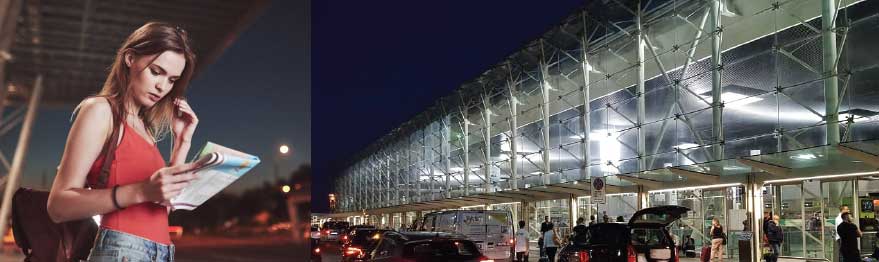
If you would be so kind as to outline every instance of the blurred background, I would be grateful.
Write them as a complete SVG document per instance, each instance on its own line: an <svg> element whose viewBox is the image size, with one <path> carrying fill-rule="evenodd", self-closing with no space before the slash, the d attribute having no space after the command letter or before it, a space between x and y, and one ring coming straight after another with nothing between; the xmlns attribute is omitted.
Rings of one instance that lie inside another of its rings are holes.
<svg viewBox="0 0 879 262"><path fill-rule="evenodd" d="M177 24L190 33L198 58L197 73L186 94L187 99L199 117L200 123L192 142L191 157L209 141L257 156L263 160L254 169L194 211L173 211L170 217L172 239L177 247L177 261L279 261L306 252L304 241L308 222L311 178L309 35L309 0L275 1L214 1L192 0L179 1L27 0L0 0L0 174L4 189L8 183L18 186L46 190L50 188L62 155L74 108L82 99L99 91L107 75L116 51L128 35L148 21L162 21ZM0 261L21 261L21 256L8 229L5 234ZM167 160L172 144L166 139L157 145ZM30 107L36 109L32 114L26 113Z"/></svg>

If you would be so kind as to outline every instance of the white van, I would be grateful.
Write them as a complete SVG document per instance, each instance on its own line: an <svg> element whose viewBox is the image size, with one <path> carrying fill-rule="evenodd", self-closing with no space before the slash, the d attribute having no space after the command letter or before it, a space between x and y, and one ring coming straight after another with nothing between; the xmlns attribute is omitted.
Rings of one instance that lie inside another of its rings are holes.
<svg viewBox="0 0 879 262"><path fill-rule="evenodd" d="M476 244L484 255L491 259L505 260L511 258L512 254L512 245L514 237L512 216L509 211L497 210L454 210L429 213L423 216L421 224L420 230L425 231L456 233L464 235Z"/></svg>

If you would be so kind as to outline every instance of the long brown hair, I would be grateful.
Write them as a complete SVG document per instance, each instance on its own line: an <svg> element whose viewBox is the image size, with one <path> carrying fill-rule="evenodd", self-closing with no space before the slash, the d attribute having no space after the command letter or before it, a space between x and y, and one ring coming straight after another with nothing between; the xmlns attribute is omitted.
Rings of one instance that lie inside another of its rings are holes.
<svg viewBox="0 0 879 262"><path fill-rule="evenodd" d="M180 78L174 82L172 89L169 93L150 108L139 112L139 116L144 120L144 125L157 142L169 133L172 119L176 110L173 100L183 97L191 79L195 68L196 58L187 32L179 27L168 23L160 22L149 22L134 31L125 41L117 52L115 60L110 68L110 72L101 90L96 96L108 98L114 113L114 117L123 116L129 112L124 101L129 95L128 88L130 83L129 74L131 69L125 62L125 55L130 54L136 57L160 54L166 51L173 51L183 55L186 63ZM124 117L113 122L124 121Z"/></svg>

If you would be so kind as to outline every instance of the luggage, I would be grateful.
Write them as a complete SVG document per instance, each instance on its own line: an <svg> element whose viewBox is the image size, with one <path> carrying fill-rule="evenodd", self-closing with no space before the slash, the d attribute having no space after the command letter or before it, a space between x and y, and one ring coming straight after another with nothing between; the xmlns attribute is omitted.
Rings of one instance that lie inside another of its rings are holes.
<svg viewBox="0 0 879 262"><path fill-rule="evenodd" d="M709 246L703 246L701 253L700 261L703 262L710 262L711 258L711 247Z"/></svg>

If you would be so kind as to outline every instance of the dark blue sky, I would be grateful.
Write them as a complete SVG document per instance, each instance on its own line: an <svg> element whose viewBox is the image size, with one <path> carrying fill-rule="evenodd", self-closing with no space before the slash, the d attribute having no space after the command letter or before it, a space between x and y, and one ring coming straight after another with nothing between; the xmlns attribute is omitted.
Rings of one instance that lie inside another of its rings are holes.
<svg viewBox="0 0 879 262"><path fill-rule="evenodd" d="M496 0L474 1L378 1L326 0L313 2L312 47L314 122L314 178L312 205L314 212L328 212L328 198L334 178L344 170L344 164L355 154L383 135L433 104L439 98L449 94L461 84L473 78L521 47L528 41L534 39L585 3L583 0L541 1L506 1Z"/></svg>
<svg viewBox="0 0 879 262"><path fill-rule="evenodd" d="M201 119L195 135L190 156L210 141L259 156L262 160L262 164L228 188L233 193L273 180L274 172L273 164L279 144L290 144L293 154L277 162L282 175L287 175L301 165L311 163L311 106L308 64L308 8L305 0L276 0L267 9L225 52L215 63L206 68L191 85L187 95L191 105ZM47 187L51 185L55 174L55 167L59 164L70 125L71 106L67 108L41 110L34 128L22 186L42 188L44 172ZM0 146L11 162L19 131L15 130L0 141ZM170 149L170 144L162 143L159 148L166 157Z"/></svg>

